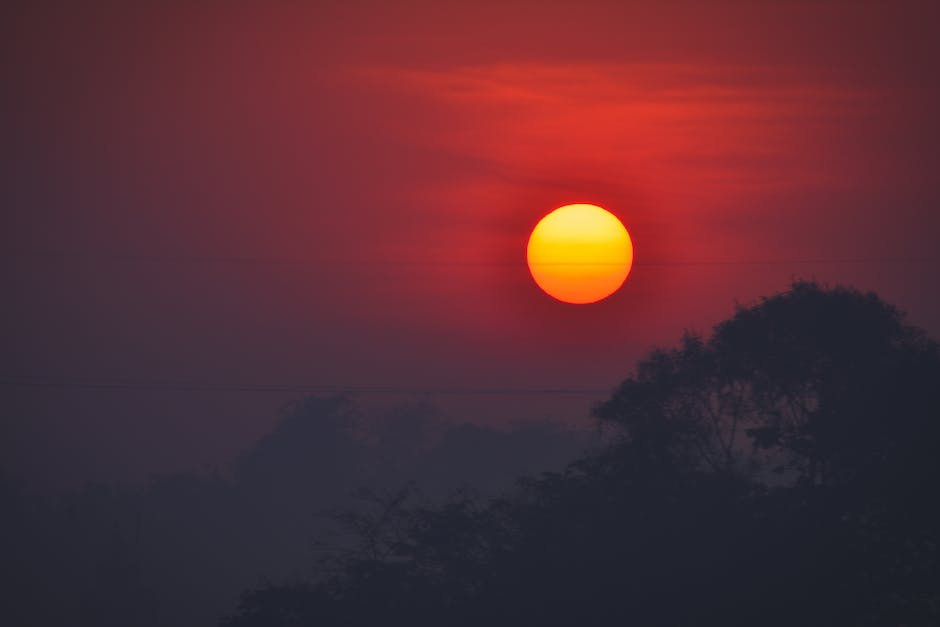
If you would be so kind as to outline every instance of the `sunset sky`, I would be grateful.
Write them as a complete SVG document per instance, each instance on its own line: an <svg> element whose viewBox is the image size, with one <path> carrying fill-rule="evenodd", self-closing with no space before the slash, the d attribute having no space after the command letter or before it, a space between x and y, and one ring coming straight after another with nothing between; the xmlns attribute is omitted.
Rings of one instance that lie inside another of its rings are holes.
<svg viewBox="0 0 940 627"><path fill-rule="evenodd" d="M705 332L740 304L780 291L798 276L875 291L910 314L910 321L940 336L940 82L940 4L933 2L642 1L636 2L518 2L24 3L2 9L3 264L1 464L45 484L93 479L134 480L148 473L224 462L273 425L283 404L302 395L295 389L366 390L367 399L428 398L448 420L498 425L544 417L587 425L586 415L652 346L673 344L686 328ZM624 221L635 246L635 265L622 290L600 303L576 307L551 300L533 283L525 263L526 239L539 217L574 201L601 204Z"/></svg>

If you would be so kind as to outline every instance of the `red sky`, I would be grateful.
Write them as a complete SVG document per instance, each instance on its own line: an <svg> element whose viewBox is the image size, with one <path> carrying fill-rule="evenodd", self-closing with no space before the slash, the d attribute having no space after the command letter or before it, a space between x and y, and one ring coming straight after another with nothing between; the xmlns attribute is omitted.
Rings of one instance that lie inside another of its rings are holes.
<svg viewBox="0 0 940 627"><path fill-rule="evenodd" d="M940 182L937 3L927 2L766 2L341 2L291 3L84 3L82 7L10 7L3 18L4 142L4 257L3 375L417 388L611 388L652 345L673 343L687 327L703 331L742 304L780 290L795 276L871 289L910 312L911 320L940 335L940 298L937 294ZM16 463L51 476L72 464L88 476L111 478L226 459L268 428L291 394L96 390L2 386L7 452ZM527 232L545 212L576 200L600 203L622 218L636 246L636 266L621 292L596 306L576 307L554 302L535 288L523 263ZM542 416L578 421L597 397L532 397L436 397L449 417L496 424Z"/></svg>

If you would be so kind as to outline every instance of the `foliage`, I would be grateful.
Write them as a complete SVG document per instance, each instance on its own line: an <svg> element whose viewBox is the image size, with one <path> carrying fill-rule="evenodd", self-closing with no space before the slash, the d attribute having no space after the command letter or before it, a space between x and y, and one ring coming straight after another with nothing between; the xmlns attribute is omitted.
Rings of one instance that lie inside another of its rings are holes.
<svg viewBox="0 0 940 627"><path fill-rule="evenodd" d="M902 314L873 295L798 281L786 292L739 310L707 339L688 333L676 349L654 351L595 413L600 422L617 426L621 436L608 448L578 460L561 472L523 479L512 496L484 501L464 493L444 507L416 507L400 492L373 501L374 513L351 514L345 519L360 531L362 550L347 556L335 574L316 583L266 587L244 595L237 613L222 622L227 627L298 625L606 625L933 625L940 621L940 515L935 497L940 445L940 358L935 344L903 322Z"/></svg>
<svg viewBox="0 0 940 627"><path fill-rule="evenodd" d="M233 607L241 591L262 581L321 580L365 556L365 539L372 538L378 550L387 550L393 528L410 529L411 513L419 493L424 503L442 502L452 486L468 482L483 493L497 494L528 469L556 468L574 457L587 443L586 434L567 434L547 424L508 431L468 425L436 429L431 407L413 404L364 406L342 398L308 398L288 406L276 428L239 455L229 472L208 470L157 477L140 486L90 486L80 492L57 495L37 494L0 471L0 554L0 578L9 583L0 598L1 624L35 627L66 625L89 626L181 627L212 624ZM251 598L269 619L277 603L294 613L288 600L297 596L303 607L313 606L301 597L310 585L274 590L270 583ZM380 504L400 493L400 485L409 485L400 506L381 516ZM360 503L356 516L334 518L329 514L353 507Z"/></svg>

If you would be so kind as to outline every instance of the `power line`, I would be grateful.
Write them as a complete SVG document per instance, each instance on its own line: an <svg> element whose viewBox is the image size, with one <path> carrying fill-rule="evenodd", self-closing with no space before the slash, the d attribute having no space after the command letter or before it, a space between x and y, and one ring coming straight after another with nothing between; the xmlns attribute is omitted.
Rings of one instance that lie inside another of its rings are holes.
<svg viewBox="0 0 940 627"><path fill-rule="evenodd" d="M650 261L646 262L640 261L633 264L641 266L698 266L763 265L817 264L841 264L918 263L940 263L940 258L918 257L873 257L871 258L811 258L777 259L729 260Z"/></svg>
<svg viewBox="0 0 940 627"><path fill-rule="evenodd" d="M580 388L439 387L367 386L215 382L148 379L104 379L0 374L0 387L77 389L206 392L370 394L462 395L589 395L608 394L610 389ZM281 257L102 254L14 251L0 253L0 259L37 259L102 263L126 262L143 263L215 264L325 266L466 266L523 266L525 261L471 261L467 262L382 260L339 260ZM859 257L855 258L807 258L731 260L637 260L634 265L650 267L663 266L724 266L749 265L908 263L938 263L940 259L935 257Z"/></svg>
<svg viewBox="0 0 940 627"><path fill-rule="evenodd" d="M200 392L239 392L280 393L374 395L389 394L466 396L475 395L514 395L518 396L553 395L586 395L609 394L611 390L598 388L522 388L500 387L426 387L365 385L361 386L335 385L324 385L187 381L152 379L55 377L28 375L0 375L0 387L118 390Z"/></svg>
<svg viewBox="0 0 940 627"><path fill-rule="evenodd" d="M58 252L30 252L20 251L0 254L4 259L28 259L74 261L93 263L129 262L136 263L207 264L309 266L397 266L483 267L490 266L499 267L525 265L524 260L514 261L468 261L377 259L320 259L299 257L179 255L109 254ZM712 266L816 264L871 264L940 263L940 257L894 256L890 257L795 258L779 259L747 259L635 260L634 265L644 267L671 266ZM582 265L573 263L554 263L550 265ZM586 265L606 265L596 263Z"/></svg>

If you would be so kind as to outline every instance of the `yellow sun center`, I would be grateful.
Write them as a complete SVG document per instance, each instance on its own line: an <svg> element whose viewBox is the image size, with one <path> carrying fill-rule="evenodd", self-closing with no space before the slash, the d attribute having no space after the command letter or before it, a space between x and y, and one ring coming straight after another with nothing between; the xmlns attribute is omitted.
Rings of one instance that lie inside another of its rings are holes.
<svg viewBox="0 0 940 627"><path fill-rule="evenodd" d="M535 282L549 295L563 302L581 304L596 302L614 293L624 282L631 269L633 260L633 246L629 234L618 218L599 206L588 204L571 204L556 209L541 219L531 233L527 248L528 266Z"/></svg>

